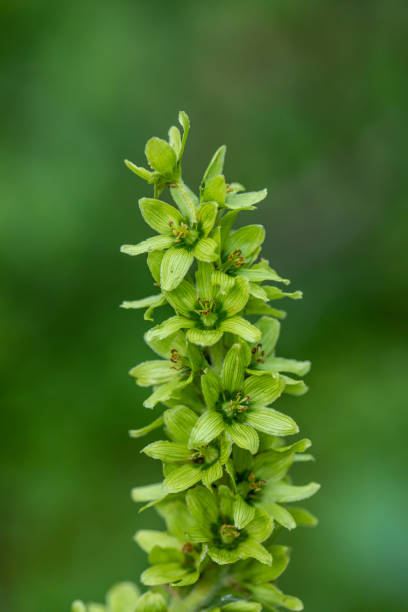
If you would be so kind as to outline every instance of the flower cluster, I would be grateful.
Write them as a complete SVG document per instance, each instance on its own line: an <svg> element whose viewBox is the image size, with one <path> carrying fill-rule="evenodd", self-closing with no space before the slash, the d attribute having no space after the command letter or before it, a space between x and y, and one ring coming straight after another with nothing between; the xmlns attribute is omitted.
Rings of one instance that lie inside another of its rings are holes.
<svg viewBox="0 0 408 612"><path fill-rule="evenodd" d="M150 567L141 575L141 582L150 588L144 595L131 583L118 584L108 592L106 605L74 603L72 612L251 612L304 609L300 599L283 594L275 583L289 562L289 550L275 541L282 530L315 525L317 521L306 509L291 504L313 496L320 486L315 483L296 485L288 474L292 464L313 459L307 452L311 442L304 438L288 444L284 439L300 432L293 418L275 407L284 393L300 395L308 390L302 378L310 370L310 362L283 358L275 354L284 312L270 304L278 298L301 299L301 291L285 292L278 285L289 284L259 255L266 235L263 226L251 225L233 229L239 211L253 210L266 196L266 190L246 192L241 184L226 181L223 171L226 148L221 146L210 161L196 195L182 180L181 163L190 126L187 115L183 111L178 115L183 132L171 126L168 141L152 137L144 148L151 171L126 160L126 166L154 187L154 198L142 198L139 203L142 217L157 234L135 245L124 245L121 251L132 256L147 253L147 263L158 291L150 297L122 303L123 308L146 308L145 319L152 321L155 309L168 304L175 313L152 327L144 339L159 358L136 365L130 372L139 386L153 388L143 406L160 411L149 425L129 432L135 439L162 428L164 438L145 445L142 452L163 464L163 478L160 482L132 489L132 499L147 508L154 506L166 524L165 531L141 530L134 538L148 555ZM168 187L173 205L157 198Z"/></svg>

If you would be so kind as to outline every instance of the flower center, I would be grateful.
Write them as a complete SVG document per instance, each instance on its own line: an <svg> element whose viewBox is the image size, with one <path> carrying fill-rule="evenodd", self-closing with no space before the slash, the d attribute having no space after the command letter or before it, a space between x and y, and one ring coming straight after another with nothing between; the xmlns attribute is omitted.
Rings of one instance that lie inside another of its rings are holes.
<svg viewBox="0 0 408 612"><path fill-rule="evenodd" d="M190 458L193 463L197 465L202 465L206 469L212 465L218 458L219 454L216 448L209 446L210 447L205 447L198 449L194 449L194 451Z"/></svg>
<svg viewBox="0 0 408 612"><path fill-rule="evenodd" d="M227 417L232 418L236 417L247 411L248 407L249 407L250 397L249 395L244 396L242 392L237 392L235 396L228 401L230 402L224 402L222 405L222 410Z"/></svg>
<svg viewBox="0 0 408 612"><path fill-rule="evenodd" d="M178 244L182 244L188 246L192 246L196 242L199 237L198 230L188 225L184 222L181 222L179 226L175 225L174 221L170 221L169 225L172 230L172 234L174 235L174 242Z"/></svg>
<svg viewBox="0 0 408 612"><path fill-rule="evenodd" d="M240 535L240 531L233 525L228 524L224 524L220 527L220 531L221 541L225 544L230 544L234 542Z"/></svg>
<svg viewBox="0 0 408 612"><path fill-rule="evenodd" d="M263 485L266 481L261 479L257 479L254 473L252 472L248 475L248 480L251 491L250 491L249 495L252 496L257 493L261 491Z"/></svg>
<svg viewBox="0 0 408 612"><path fill-rule="evenodd" d="M170 352L170 360L172 364L171 368L178 371L181 374L187 374L191 371L188 363L186 359L179 354L177 350L173 348Z"/></svg>
<svg viewBox="0 0 408 612"><path fill-rule="evenodd" d="M213 298L209 299L198 297L196 303L196 307L194 311L200 318L203 325L210 328L214 326L218 318L216 312L215 313L216 306L215 302Z"/></svg>
<svg viewBox="0 0 408 612"><path fill-rule="evenodd" d="M252 360L256 362L257 363L264 363L265 361L264 356L265 358L265 352L262 348L262 344L258 343L255 347L253 347L251 352L252 354Z"/></svg>

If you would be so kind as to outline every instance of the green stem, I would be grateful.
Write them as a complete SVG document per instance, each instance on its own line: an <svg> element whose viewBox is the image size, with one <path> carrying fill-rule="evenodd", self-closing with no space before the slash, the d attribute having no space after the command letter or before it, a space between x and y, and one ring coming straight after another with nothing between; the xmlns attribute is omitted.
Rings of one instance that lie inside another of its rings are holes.
<svg viewBox="0 0 408 612"><path fill-rule="evenodd" d="M178 599L173 602L169 609L169 612L197 612L211 600L222 586L221 576L217 568L212 568L201 576L200 580L188 595L183 599Z"/></svg>

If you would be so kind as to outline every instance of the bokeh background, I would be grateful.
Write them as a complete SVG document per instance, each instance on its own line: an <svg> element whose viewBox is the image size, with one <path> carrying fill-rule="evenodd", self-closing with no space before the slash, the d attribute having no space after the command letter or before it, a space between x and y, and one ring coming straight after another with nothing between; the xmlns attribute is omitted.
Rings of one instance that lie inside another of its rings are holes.
<svg viewBox="0 0 408 612"><path fill-rule="evenodd" d="M305 435L313 438L316 464L298 467L298 480L313 479L323 483L322 491L307 505L320 516L320 528L287 535L283 540L294 546L292 563L280 585L289 592L301 596L309 612L402 612L408 610L406 590L407 458L407 209L408 6L405 0L319 0L187 1L73 0L67 2L3 0L1 7L0 267L2 288L0 302L2 396L1 609L7 612L63 612L75 597L99 601L113 580L137 579L147 560L131 539L137 528L160 525L153 511L139 515L129 496L130 487L159 479L159 465L139 454L143 441L129 440L126 430L151 420L151 413L141 407L145 395L126 374L129 368L150 355L141 338L146 326L141 313L118 309L119 302L151 294L151 281L143 258L120 256L119 244L136 242L150 235L138 212L137 199L147 193L145 184L123 167L123 157L142 163L144 142L152 135L164 136L182 108L191 115L192 128L184 163L186 181L196 187L207 162L218 145L228 143L227 176L255 190L267 186L270 195L257 212L243 213L241 223L260 222L267 227L266 257L306 295L303 302L289 303L280 344L281 355L313 359L309 395L285 400L282 407L296 417Z"/></svg>

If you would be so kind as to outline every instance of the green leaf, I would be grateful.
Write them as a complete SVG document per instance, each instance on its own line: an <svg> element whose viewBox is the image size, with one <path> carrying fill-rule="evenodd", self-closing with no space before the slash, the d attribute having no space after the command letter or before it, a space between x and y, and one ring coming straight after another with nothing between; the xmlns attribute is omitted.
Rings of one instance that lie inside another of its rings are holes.
<svg viewBox="0 0 408 612"><path fill-rule="evenodd" d="M177 468L166 477L163 483L165 490L170 493L177 493L185 490L197 483L201 480L201 472L197 465L186 464Z"/></svg>
<svg viewBox="0 0 408 612"><path fill-rule="evenodd" d="M108 591L106 599L109 612L134 612L137 600L138 600L140 593L137 587L132 582L123 582L115 585Z"/></svg>
<svg viewBox="0 0 408 612"><path fill-rule="evenodd" d="M265 239L265 228L261 225L248 225L250 226L245 226L231 233L225 243L225 249L227 253L231 253L237 250L241 251L242 255L246 260L252 256L257 249L261 246Z"/></svg>
<svg viewBox="0 0 408 612"><path fill-rule="evenodd" d="M148 253L154 251L166 249L172 246L173 242L174 242L173 237L169 236L162 235L158 235L147 239L135 245L122 245L120 249L121 252L129 255L134 256L144 253Z"/></svg>
<svg viewBox="0 0 408 612"><path fill-rule="evenodd" d="M224 389L232 393L241 390L244 381L245 365L246 367L245 358L245 354L242 345L236 342L228 351L224 359L221 377L222 385Z"/></svg>
<svg viewBox="0 0 408 612"><path fill-rule="evenodd" d="M311 513L307 510L302 508L294 507L288 507L288 511L292 516L297 526L315 527L318 523L318 519Z"/></svg>
<svg viewBox="0 0 408 612"><path fill-rule="evenodd" d="M226 207L232 209L240 209L244 208L251 207L265 199L267 195L267 189L265 189L255 192L250 192L239 194L234 194L227 197Z"/></svg>
<svg viewBox="0 0 408 612"><path fill-rule="evenodd" d="M185 277L193 262L194 258L193 254L183 247L170 247L165 253L161 264L160 281L161 286L164 291L171 291L177 287Z"/></svg>
<svg viewBox="0 0 408 612"><path fill-rule="evenodd" d="M261 334L259 330L252 324L242 317L238 316L234 316L229 318L222 322L220 329L223 332L228 332L239 336L245 340L249 342L259 342Z"/></svg>
<svg viewBox="0 0 408 612"><path fill-rule="evenodd" d="M177 407L169 409L164 412L164 422L170 437L174 439L176 442L187 443L192 429L198 419L198 417L192 410L185 406L177 406Z"/></svg>
<svg viewBox="0 0 408 612"><path fill-rule="evenodd" d="M190 513L198 524L205 527L210 523L216 523L219 515L217 503L213 493L203 486L197 486L187 492L186 497L187 506Z"/></svg>
<svg viewBox="0 0 408 612"><path fill-rule="evenodd" d="M156 441L143 448L141 452L144 452L147 456L169 463L182 461L181 462L189 461L191 457L191 451L184 445L180 443L168 441Z"/></svg>
<svg viewBox="0 0 408 612"><path fill-rule="evenodd" d="M130 430L129 433L130 437L135 438L143 437L145 435L158 428L162 426L164 422L164 420L163 416L161 416L153 421L153 422L141 428L137 429Z"/></svg>
<svg viewBox="0 0 408 612"><path fill-rule="evenodd" d="M173 316L166 320L162 323L154 327L147 332L145 336L146 341L149 345L151 341L162 340L173 334L181 329L186 329L191 327L195 324L193 321L182 316Z"/></svg>
<svg viewBox="0 0 408 612"><path fill-rule="evenodd" d="M147 141L145 148L145 155L151 167L162 175L171 177L175 170L177 162L177 157L175 152L169 144L164 140L156 137L152 137Z"/></svg>
<svg viewBox="0 0 408 612"><path fill-rule="evenodd" d="M189 132L190 128L190 121L188 116L186 112L184 111L180 111L178 117L179 122L182 127L183 127L183 135L181 149L180 153L179 158L181 158L184 152L185 146Z"/></svg>
<svg viewBox="0 0 408 612"><path fill-rule="evenodd" d="M147 486L134 487L131 491L131 497L134 502L148 502L158 500L165 496L165 492L162 483L156 483L158 484L145 485Z"/></svg>
<svg viewBox="0 0 408 612"><path fill-rule="evenodd" d="M242 448L249 450L253 455L257 452L259 445L259 438L256 431L248 425L240 423L234 423L231 425L227 425L225 429L227 433L230 437L233 443Z"/></svg>
<svg viewBox="0 0 408 612"><path fill-rule="evenodd" d="M267 374L260 376L251 376L245 380L244 387L244 394L250 396L250 402L251 406L266 406L272 403L281 396L285 385L281 377L277 375L273 376Z"/></svg>
<svg viewBox="0 0 408 612"><path fill-rule="evenodd" d="M178 376L173 364L169 361L165 360L153 360L151 361L143 362L132 368L129 372L130 375L135 378L138 385L144 387L162 384L171 380Z"/></svg>
<svg viewBox="0 0 408 612"><path fill-rule="evenodd" d="M150 553L155 546L159 546L163 548L175 548L179 549L182 545L176 537L172 536L165 532L153 530L140 530L135 534L135 539L138 544L145 552Z"/></svg>
<svg viewBox="0 0 408 612"><path fill-rule="evenodd" d="M188 329L187 335L187 339L194 344L202 346L212 346L218 342L221 338L223 334L222 329L214 330L204 330L196 328Z"/></svg>
<svg viewBox="0 0 408 612"><path fill-rule="evenodd" d="M289 416L270 408L259 407L247 413L246 422L251 425L257 430L267 434L278 436L292 435L293 434L298 433L299 429L294 420Z"/></svg>
<svg viewBox="0 0 408 612"><path fill-rule="evenodd" d="M221 388L219 378L211 367L207 367L204 373L201 377L201 386L206 405L207 407L211 409L215 408L215 406L221 392Z"/></svg>
<svg viewBox="0 0 408 612"><path fill-rule="evenodd" d="M245 306L248 300L249 294L248 284L245 280L240 278L236 278L234 285L232 288L222 300L223 308L230 318L231 317L239 313Z"/></svg>
<svg viewBox="0 0 408 612"><path fill-rule="evenodd" d="M175 152L178 160L180 156L182 146L181 135L179 129L175 126L171 126L168 133L169 137L169 143L172 148Z"/></svg>
<svg viewBox="0 0 408 612"><path fill-rule="evenodd" d="M255 513L255 508L244 501L241 496L237 495L234 503L233 510L234 525L239 529L243 529L254 519Z"/></svg>
<svg viewBox="0 0 408 612"><path fill-rule="evenodd" d="M300 611L304 609L302 603L298 598L286 595L285 595L275 586L271 584L256 585L246 584L247 587L258 601L268 610L271 609L270 606L278 605L294 611Z"/></svg>
<svg viewBox="0 0 408 612"><path fill-rule="evenodd" d="M198 208L197 213L198 224L201 228L205 236L209 234L213 228L217 217L218 207L216 202L208 202L203 204Z"/></svg>
<svg viewBox="0 0 408 612"><path fill-rule="evenodd" d="M206 410L199 418L192 430L190 435L189 444L188 444L190 448L195 448L207 444L221 434L224 429L224 423L221 415L213 410Z"/></svg>
<svg viewBox="0 0 408 612"><path fill-rule="evenodd" d="M139 201L139 205L143 218L150 227L161 234L172 235L172 226L177 226L181 223L183 219L179 211L174 207L160 200L149 198L141 198Z"/></svg>
<svg viewBox="0 0 408 612"><path fill-rule="evenodd" d="M167 606L165 601L161 594L150 591L148 591L141 596L138 601L135 609L130 612L167 612Z"/></svg>
<svg viewBox="0 0 408 612"><path fill-rule="evenodd" d="M306 499L312 496L320 489L320 485L318 483L312 482L306 485L298 486L292 485L282 481L278 482L272 482L265 485L264 492L265 500L275 501L281 503L287 503L299 501Z"/></svg>
<svg viewBox="0 0 408 612"><path fill-rule="evenodd" d="M142 573L141 578L142 583L148 586L152 586L171 583L180 579L186 574L188 573L188 570L178 563L169 563L165 564L159 564L149 568Z"/></svg>
<svg viewBox="0 0 408 612"><path fill-rule="evenodd" d="M225 177L222 175L217 175L212 178L206 181L204 188L201 194L201 202L217 202L220 206L224 205L226 197L226 188Z"/></svg>
<svg viewBox="0 0 408 612"><path fill-rule="evenodd" d="M225 156L226 150L226 146L222 145L214 154L203 176L202 185L206 185L206 182L210 180L216 176L222 174L223 170Z"/></svg>
<svg viewBox="0 0 408 612"><path fill-rule="evenodd" d="M215 262L218 258L217 250L218 248L217 243L212 238L208 237L203 237L197 242L192 251L195 258L200 261L205 262Z"/></svg>
<svg viewBox="0 0 408 612"><path fill-rule="evenodd" d="M124 162L128 169L129 169L133 172L138 176L149 183L153 182L154 178L154 173L142 167L139 167L132 162L126 159L125 158Z"/></svg>

